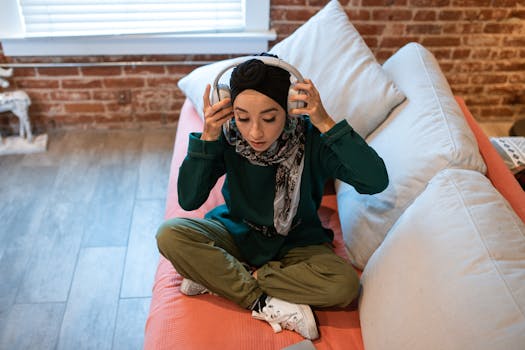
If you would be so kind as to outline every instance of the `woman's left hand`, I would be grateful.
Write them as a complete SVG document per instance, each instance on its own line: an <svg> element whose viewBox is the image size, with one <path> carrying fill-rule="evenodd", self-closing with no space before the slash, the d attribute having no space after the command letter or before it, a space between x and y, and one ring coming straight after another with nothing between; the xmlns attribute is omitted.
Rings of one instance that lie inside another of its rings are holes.
<svg viewBox="0 0 525 350"><path fill-rule="evenodd" d="M293 95L290 97L290 101L304 101L306 105L304 108L297 108L292 110L291 113L299 115L301 114L308 115L312 123L321 133L325 133L335 125L334 121L327 113L323 105L318 91L310 79L306 79L301 83L296 83L293 88L301 93L297 95Z"/></svg>

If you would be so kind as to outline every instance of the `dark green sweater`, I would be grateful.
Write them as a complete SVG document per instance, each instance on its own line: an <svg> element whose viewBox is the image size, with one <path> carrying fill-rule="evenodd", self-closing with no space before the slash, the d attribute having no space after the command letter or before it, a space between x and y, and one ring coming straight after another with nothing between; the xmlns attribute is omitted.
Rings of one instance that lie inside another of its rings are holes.
<svg viewBox="0 0 525 350"><path fill-rule="evenodd" d="M329 242L333 241L333 231L322 227L317 211L321 203L325 182L329 179L337 178L351 185L360 193L373 194L383 191L388 184L388 175L383 161L377 154L344 120L338 123L323 135L307 119L304 169L302 175L299 205L288 236L277 235L270 237L253 228L252 224L273 227L273 207L276 166L256 166L235 152L235 148L227 143L223 135L216 141L201 141L199 132L190 134L188 153L181 166L178 181L179 203L184 210L197 210L207 199L211 190L220 176L227 174L222 191L226 203L208 212L205 217L218 220L224 224L233 237L246 261L253 266L260 266L269 261L281 258L291 248Z"/></svg>

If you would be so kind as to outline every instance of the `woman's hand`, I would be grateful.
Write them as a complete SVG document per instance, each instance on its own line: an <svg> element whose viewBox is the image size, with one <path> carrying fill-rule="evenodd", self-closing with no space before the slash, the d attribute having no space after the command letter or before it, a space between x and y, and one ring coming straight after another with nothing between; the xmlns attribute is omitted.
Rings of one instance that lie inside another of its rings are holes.
<svg viewBox="0 0 525 350"><path fill-rule="evenodd" d="M231 99L229 98L220 101L212 106L209 98L211 86L207 84L204 94L203 99L204 128L201 136L201 140L210 141L217 141L222 130L222 125L231 118L233 117L233 109L231 105Z"/></svg>
<svg viewBox="0 0 525 350"><path fill-rule="evenodd" d="M295 83L294 89L303 92L298 95L294 95L289 99L292 101L303 101L307 104L304 108L296 108L291 111L292 114L304 114L309 116L312 123L321 133L324 133L331 129L335 124L333 120L327 113L323 105L318 91L310 79L305 79L303 83Z"/></svg>

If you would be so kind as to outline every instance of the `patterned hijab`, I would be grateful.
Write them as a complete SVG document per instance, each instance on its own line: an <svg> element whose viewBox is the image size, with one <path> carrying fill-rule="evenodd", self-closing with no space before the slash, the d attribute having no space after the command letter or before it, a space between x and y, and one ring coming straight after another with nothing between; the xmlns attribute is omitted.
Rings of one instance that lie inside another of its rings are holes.
<svg viewBox="0 0 525 350"><path fill-rule="evenodd" d="M287 116L284 129L280 136L266 151L260 152L255 151L243 137L236 125L234 117L223 125L223 132L228 143L235 147L236 152L253 164L261 166L277 165L274 203L274 226L276 233L286 237L291 229L293 219L296 215L300 197L301 178L304 165L305 137L305 121L303 117L293 117ZM255 90L271 98L278 103L287 111L288 91L290 87L290 73L284 69L264 64L261 60L253 59L239 65L233 70L230 81L233 103L238 94L247 89Z"/></svg>
<svg viewBox="0 0 525 350"><path fill-rule="evenodd" d="M279 138L264 152L256 152L242 136L237 127L233 118L223 126L223 131L227 141L230 145L234 146L237 153L250 161L250 163L261 166L267 166L277 164L274 205L274 226L277 233L284 236L288 235L294 218L296 214L300 198L300 193L301 177L304 165L305 134L304 130L305 126L304 118L300 117L291 117L287 116L285 127Z"/></svg>

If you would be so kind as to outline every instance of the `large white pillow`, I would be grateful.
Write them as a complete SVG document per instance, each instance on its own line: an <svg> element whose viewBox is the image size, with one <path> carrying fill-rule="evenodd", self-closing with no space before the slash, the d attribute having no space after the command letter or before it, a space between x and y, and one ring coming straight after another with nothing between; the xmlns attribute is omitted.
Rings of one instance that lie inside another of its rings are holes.
<svg viewBox="0 0 525 350"><path fill-rule="evenodd" d="M367 350L385 349L396 350L426 349L471 350L525 349L525 225L485 177L478 172L454 169L442 171L431 181L426 189L404 213L371 258L362 275L363 292L360 299L359 308L364 345Z"/></svg>
<svg viewBox="0 0 525 350"><path fill-rule="evenodd" d="M384 123L366 139L385 161L390 181L386 190L376 195L365 195L357 193L353 187L344 183L336 182L338 206L343 236L352 262L362 270L375 249L380 245L388 231L404 211L423 190L429 180L443 168L460 168L476 170L484 173L487 169L479 152L476 140L467 123L434 56L421 45L413 43L405 46L392 56L383 66L385 70L408 98L394 110Z"/></svg>
<svg viewBox="0 0 525 350"><path fill-rule="evenodd" d="M288 37L274 46L270 51L296 67L305 78L310 78L319 90L324 106L330 116L337 122L344 119L363 137L369 135L387 116L391 110L406 98L385 73L360 35L349 20L344 10L338 1L332 0L320 11Z"/></svg>
<svg viewBox="0 0 525 350"><path fill-rule="evenodd" d="M404 100L404 96L382 69L363 40L350 22L339 2L334 0L330 2L315 15L288 37L277 44L269 51L297 68L305 78L310 78L319 90L325 108L336 122L346 118L350 124L361 136L366 137L382 122L393 108ZM203 102L202 97L206 84L213 82L217 75L223 68L237 60L231 59L197 68L179 81L178 86L192 102L202 119ZM222 76L221 82L228 83L231 70Z"/></svg>

